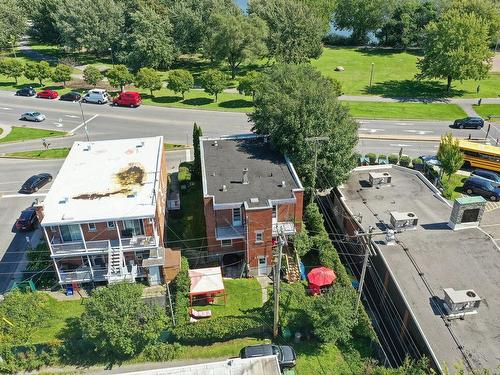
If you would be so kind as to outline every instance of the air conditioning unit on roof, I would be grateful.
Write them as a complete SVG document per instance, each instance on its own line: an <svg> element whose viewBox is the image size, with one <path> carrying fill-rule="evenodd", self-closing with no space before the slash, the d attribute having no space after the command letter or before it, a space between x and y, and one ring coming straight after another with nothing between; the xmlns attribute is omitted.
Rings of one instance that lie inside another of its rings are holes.
<svg viewBox="0 0 500 375"><path fill-rule="evenodd" d="M418 222L418 218L416 214L412 212L398 212L394 211L390 213L390 220L393 230L401 230L416 229L417 224Z"/></svg>
<svg viewBox="0 0 500 375"><path fill-rule="evenodd" d="M389 172L370 172L369 175L369 182L372 187L384 185L387 185L391 183L392 177Z"/></svg>
<svg viewBox="0 0 500 375"><path fill-rule="evenodd" d="M465 290L455 290L452 288L444 288L444 307L449 319L456 318L461 318L463 319L465 315L470 315L477 314L477 309L480 305L481 299L473 289Z"/></svg>

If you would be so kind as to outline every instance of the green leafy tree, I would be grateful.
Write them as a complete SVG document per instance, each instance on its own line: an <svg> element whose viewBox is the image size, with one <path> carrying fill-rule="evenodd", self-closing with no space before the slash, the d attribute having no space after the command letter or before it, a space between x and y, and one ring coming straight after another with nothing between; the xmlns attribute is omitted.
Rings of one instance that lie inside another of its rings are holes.
<svg viewBox="0 0 500 375"><path fill-rule="evenodd" d="M261 75L260 73L253 71L252 71L247 74L239 79L238 90L239 93L242 94L249 96L251 95L252 96L252 100L255 100L255 94L256 84Z"/></svg>
<svg viewBox="0 0 500 375"><path fill-rule="evenodd" d="M416 75L418 79L429 78L440 78L447 79L447 91L451 88L452 80L460 80L469 79L480 80L487 77L491 64L493 54L488 45L489 40L488 25L479 17L472 13L464 14L452 9L448 11L436 22L430 22L426 28L426 34L423 45L424 58L417 62L420 73Z"/></svg>
<svg viewBox="0 0 500 375"><path fill-rule="evenodd" d="M316 11L309 6L304 2L296 0L249 0L249 13L254 14L264 20L267 24L269 31L266 42L270 56L275 58L280 61L295 63L302 63L314 58L318 58L322 52L322 38L327 32L329 25L328 21L318 15Z"/></svg>
<svg viewBox="0 0 500 375"><path fill-rule="evenodd" d="M0 49L8 48L12 48L15 54L14 48L17 44L20 37L24 34L28 27L28 21L26 13L17 0L2 0L0 3Z"/></svg>
<svg viewBox="0 0 500 375"><path fill-rule="evenodd" d="M128 64L133 69L138 69L142 67L148 67L153 68L168 67L174 59L174 47L172 37L172 26L166 13L161 7L154 7L150 5L142 4L137 11L133 12L130 16L131 27L128 35L124 53Z"/></svg>
<svg viewBox="0 0 500 375"><path fill-rule="evenodd" d="M194 174L198 179L201 178L201 166L200 143L200 139L203 134L202 131L201 127L194 123L193 128L192 139L193 137L194 159L194 166L193 170Z"/></svg>
<svg viewBox="0 0 500 375"><path fill-rule="evenodd" d="M468 13L472 13L481 18L483 23L487 24L490 43L493 47L500 38L500 2L493 0L456 0L452 2L452 8L463 14Z"/></svg>
<svg viewBox="0 0 500 375"><path fill-rule="evenodd" d="M21 60L13 58L5 58L0 60L0 74L4 75L7 77L15 78L14 79L17 86L18 78L22 76L25 68L24 64Z"/></svg>
<svg viewBox="0 0 500 375"><path fill-rule="evenodd" d="M54 82L63 82L63 86L65 87L67 81L71 80L71 77L72 69L70 66L62 64L58 64L52 72L51 77Z"/></svg>
<svg viewBox="0 0 500 375"><path fill-rule="evenodd" d="M258 81L255 99L255 112L248 115L254 124L253 128L257 133L269 135L271 142L277 150L289 156L305 186L309 188L315 187L320 188L335 186L345 181L350 171L356 164L355 148L357 141L357 124L349 114L348 109L339 102L337 90L331 79L326 78L316 69L309 65L299 65L277 64L269 69L265 75ZM327 137L326 141L318 141L316 146L307 140L311 137ZM317 174L314 166L314 155L317 150Z"/></svg>
<svg viewBox="0 0 500 375"><path fill-rule="evenodd" d="M191 73L184 69L177 69L169 72L167 79L167 87L176 93L181 93L183 100L185 97L185 92L187 92L193 87L194 83L194 79Z"/></svg>
<svg viewBox="0 0 500 375"><path fill-rule="evenodd" d="M134 80L134 76L128 69L125 65L117 65L111 69L107 72L107 76L108 80L113 87L120 87L120 89L123 93L125 85L131 84Z"/></svg>
<svg viewBox="0 0 500 375"><path fill-rule="evenodd" d="M145 67L140 69L136 76L136 83L138 87L145 89L149 89L152 97L154 95L154 91L160 90L163 86L163 82L160 73L154 69Z"/></svg>
<svg viewBox="0 0 500 375"><path fill-rule="evenodd" d="M356 323L355 313L356 297L355 291L351 288L334 284L334 285L328 292L324 293L318 298L314 299L314 306L307 311L312 324L315 336L322 342L334 343L341 342L345 343L352 337L351 332Z"/></svg>
<svg viewBox="0 0 500 375"><path fill-rule="evenodd" d="M213 69L209 69L204 72L200 75L201 85L205 91L210 94L215 96L215 102L217 102L218 96L227 86L228 80L225 74L219 70Z"/></svg>
<svg viewBox="0 0 500 375"><path fill-rule="evenodd" d="M91 85L94 87L96 86L98 82L102 80L103 76L101 72L96 67L89 65L84 69L83 74L83 78L86 83Z"/></svg>
<svg viewBox="0 0 500 375"><path fill-rule="evenodd" d="M48 62L44 61L38 62L30 62L26 63L25 67L24 74L27 79L32 80L38 79L40 85L43 85L43 80L51 77L51 69Z"/></svg>
<svg viewBox="0 0 500 375"><path fill-rule="evenodd" d="M231 78L234 79L238 68L245 60L253 61L264 56L267 52L265 41L267 34L267 27L264 21L256 16L244 16L242 13L237 15L218 15L214 17L212 33L207 39L204 49L206 55L216 62L227 61L231 71Z"/></svg>
<svg viewBox="0 0 500 375"><path fill-rule="evenodd" d="M56 28L60 35L62 44L74 50L79 50L84 48L92 52L99 53L109 53L107 49L112 48L115 50L124 34L125 18L124 5L121 1L115 0L82 0L78 1L70 0L61 0L56 3L55 10L51 16L53 16Z"/></svg>
<svg viewBox="0 0 500 375"><path fill-rule="evenodd" d="M42 0L19 0L24 10L25 14L29 14L29 18L31 23L28 33L38 41L53 44L59 43L60 39L60 34L56 27L54 16L57 5L61 0L54 0L50 1Z"/></svg>
<svg viewBox="0 0 500 375"><path fill-rule="evenodd" d="M463 154L460 149L458 140L454 138L451 133L447 133L446 135L442 135L440 145L437 153L437 157L441 164L441 168L444 173L448 176L448 180L450 179L451 175L455 173L460 169L464 162Z"/></svg>
<svg viewBox="0 0 500 375"><path fill-rule="evenodd" d="M312 244L307 231L304 227L302 230L294 235L292 240L294 249L297 253L299 257L301 257L308 253L311 249Z"/></svg>
<svg viewBox="0 0 500 375"><path fill-rule="evenodd" d="M147 305L141 299L143 287L139 284L119 283L110 285L108 287L95 290L85 304L85 309L79 320L82 338L93 346L94 352L99 354L101 358L105 359L111 362L126 359L138 354L149 344L156 341L159 337L160 333L166 326L166 317L164 312L160 307Z"/></svg>
<svg viewBox="0 0 500 375"><path fill-rule="evenodd" d="M342 30L352 30L351 40L355 43L366 43L368 32L374 31L383 26L391 11L393 2L392 0L337 0L334 16L334 20L337 27Z"/></svg>

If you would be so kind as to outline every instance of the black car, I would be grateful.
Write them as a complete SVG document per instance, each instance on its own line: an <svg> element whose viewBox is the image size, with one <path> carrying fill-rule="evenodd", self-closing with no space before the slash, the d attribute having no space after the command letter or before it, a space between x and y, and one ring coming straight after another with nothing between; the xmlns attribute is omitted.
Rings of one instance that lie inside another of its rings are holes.
<svg viewBox="0 0 500 375"><path fill-rule="evenodd" d="M500 200L500 185L493 182L480 177L469 177L465 182L463 186L463 190L470 195L479 195L483 197L492 201L496 201Z"/></svg>
<svg viewBox="0 0 500 375"><path fill-rule="evenodd" d="M32 207L22 211L20 216L17 220L15 226L17 230L22 231L29 231L35 229L36 226L38 222L38 220L35 209Z"/></svg>
<svg viewBox="0 0 500 375"><path fill-rule="evenodd" d="M473 176L477 176L494 182L498 184L500 184L500 176L498 173L491 171L481 169L477 169L471 172L472 177Z"/></svg>
<svg viewBox="0 0 500 375"><path fill-rule="evenodd" d="M32 193L37 191L42 187L51 181L52 181L52 177L50 174L46 173L42 173L33 176L28 179L22 186L19 192L24 193Z"/></svg>
<svg viewBox="0 0 500 375"><path fill-rule="evenodd" d="M34 87L25 87L16 91L16 95L19 96L27 96L31 97L36 95L36 91L32 88Z"/></svg>
<svg viewBox="0 0 500 375"><path fill-rule="evenodd" d="M60 96L60 100L65 101L78 101L81 99L81 95L77 92L70 92Z"/></svg>
<svg viewBox="0 0 500 375"><path fill-rule="evenodd" d="M240 351L240 358L250 358L267 356L276 355L280 366L280 368L293 368L296 364L296 354L293 348L289 346L280 346L272 344L263 344L261 345L255 345L243 347Z"/></svg>
<svg viewBox="0 0 500 375"><path fill-rule="evenodd" d="M454 127L461 129L467 128L480 129L484 126L484 121L482 118L478 117L465 117L467 118L459 119L455 120L453 126Z"/></svg>

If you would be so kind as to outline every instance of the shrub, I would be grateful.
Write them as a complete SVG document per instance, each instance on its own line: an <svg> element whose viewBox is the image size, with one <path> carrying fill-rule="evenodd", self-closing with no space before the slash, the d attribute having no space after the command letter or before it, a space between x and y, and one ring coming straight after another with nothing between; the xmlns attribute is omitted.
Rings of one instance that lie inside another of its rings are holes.
<svg viewBox="0 0 500 375"><path fill-rule="evenodd" d="M383 154L379 154L378 157L378 163L381 164L386 164L387 162L387 156Z"/></svg>
<svg viewBox="0 0 500 375"><path fill-rule="evenodd" d="M395 154L391 154L388 156L388 160L389 164L397 164L398 162L399 156Z"/></svg>
<svg viewBox="0 0 500 375"><path fill-rule="evenodd" d="M56 275L50 255L50 252L46 243L42 242L34 249L29 250L27 253L28 262L23 277L25 279L32 277L32 280L38 288L49 288L57 282ZM45 272L39 272L43 270Z"/></svg>
<svg viewBox="0 0 500 375"><path fill-rule="evenodd" d="M355 157L357 162L357 164L359 167L362 163L362 155L359 153L355 153Z"/></svg>
<svg viewBox="0 0 500 375"><path fill-rule="evenodd" d="M297 253L298 256L301 257L308 253L310 251L311 247L311 242L308 234L306 229L302 227L302 230L292 237L291 242L293 243L293 247Z"/></svg>
<svg viewBox="0 0 500 375"><path fill-rule="evenodd" d="M408 167L410 164L411 160L412 159L408 156L405 155L401 157L399 161L400 165L404 167Z"/></svg>
<svg viewBox="0 0 500 375"><path fill-rule="evenodd" d="M181 269L173 281L171 287L171 293L174 299L174 313L177 325L181 325L188 322L189 297L190 287L190 279L188 273L189 265L188 260L184 257L182 257L181 264ZM168 310L168 317L170 318L171 313ZM169 308L167 306L167 311Z"/></svg>
<svg viewBox="0 0 500 375"><path fill-rule="evenodd" d="M142 353L147 361L159 362L163 362L170 361L176 358L177 355L181 348L180 344L177 343L171 344L160 342L147 345Z"/></svg>
<svg viewBox="0 0 500 375"><path fill-rule="evenodd" d="M44 366L53 366L59 362L59 344L45 344L43 345L28 345L12 347L4 346L0 346L0 358L3 358L0 362L0 373L18 373L22 371L34 371L39 369Z"/></svg>
<svg viewBox="0 0 500 375"><path fill-rule="evenodd" d="M313 203L306 206L304 214L304 220L306 227L311 235L311 236L315 235L319 233L326 232L326 230L324 226L322 214L320 213L318 205Z"/></svg>
<svg viewBox="0 0 500 375"><path fill-rule="evenodd" d="M412 160L412 164L414 168L418 165L422 165L423 164L423 160L420 158L415 158L413 159Z"/></svg>
<svg viewBox="0 0 500 375"><path fill-rule="evenodd" d="M377 159L377 155L373 153L369 153L366 155L369 160L370 165L372 165L376 164Z"/></svg>

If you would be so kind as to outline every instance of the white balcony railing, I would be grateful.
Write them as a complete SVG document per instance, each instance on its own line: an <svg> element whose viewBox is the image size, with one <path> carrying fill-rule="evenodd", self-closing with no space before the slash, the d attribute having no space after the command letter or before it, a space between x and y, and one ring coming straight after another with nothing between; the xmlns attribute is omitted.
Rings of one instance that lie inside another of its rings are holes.
<svg viewBox="0 0 500 375"><path fill-rule="evenodd" d="M294 222L286 221L282 222L279 222L273 223L272 232L274 237L280 233L287 234L287 235L294 234L295 234L296 230Z"/></svg>
<svg viewBox="0 0 500 375"><path fill-rule="evenodd" d="M51 243L53 254L58 255L70 254L93 253L107 252L110 246L113 248L120 248L120 241L116 240L100 240L96 241L80 241L61 243ZM158 242L156 236L135 236L130 238L122 238L121 241L123 249L131 249L146 248L156 246Z"/></svg>

